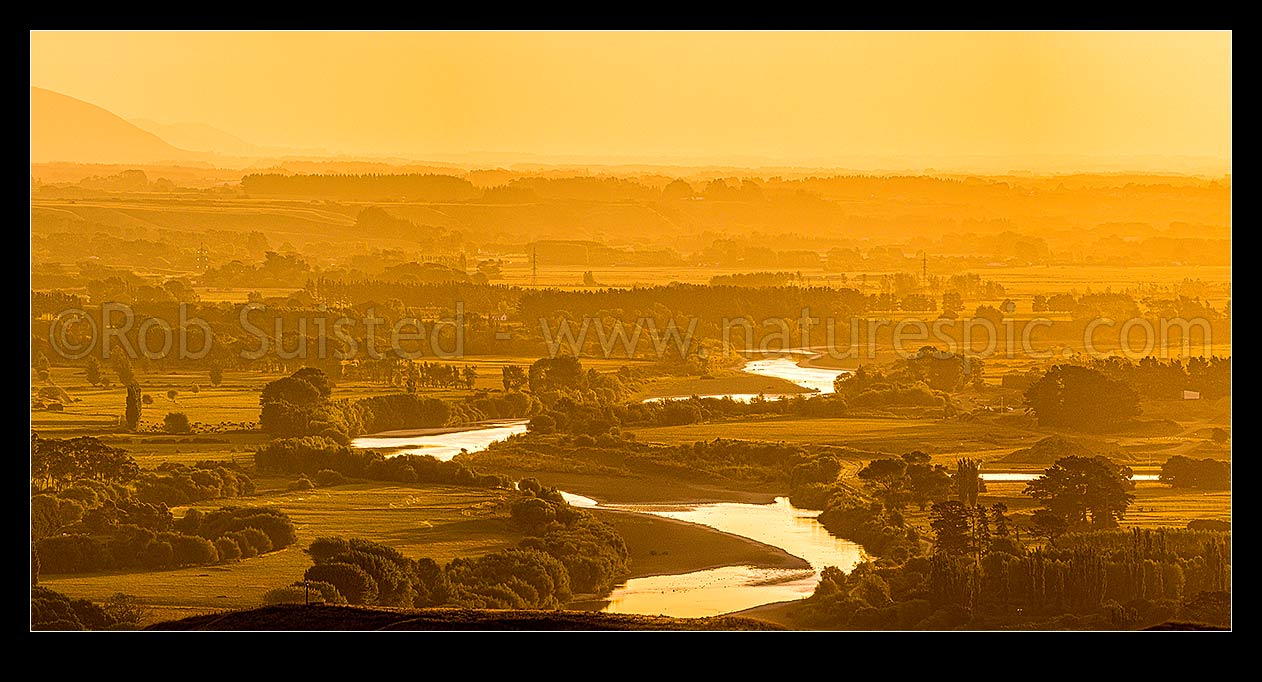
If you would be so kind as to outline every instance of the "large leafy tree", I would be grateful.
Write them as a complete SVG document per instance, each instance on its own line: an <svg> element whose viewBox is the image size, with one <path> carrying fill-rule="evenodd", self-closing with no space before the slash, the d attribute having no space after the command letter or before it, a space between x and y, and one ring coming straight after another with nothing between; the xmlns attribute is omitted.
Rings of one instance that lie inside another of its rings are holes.
<svg viewBox="0 0 1262 682"><path fill-rule="evenodd" d="M332 387L327 375L319 368L305 367L288 376L271 382L264 386L260 396L260 425L263 430L274 435L301 435L306 433L313 421L319 421L319 408L327 403Z"/></svg>
<svg viewBox="0 0 1262 682"><path fill-rule="evenodd" d="M929 516L931 529L934 535L934 553L952 556L972 555L978 559L991 551L994 536L1007 536L1007 518L1002 514L1007 509L1001 505L995 505L989 509L980 505L969 506L957 500L947 500L933 504ZM992 532L992 521L996 523Z"/></svg>
<svg viewBox="0 0 1262 682"><path fill-rule="evenodd" d="M135 479L139 474L139 467L127 451L107 445L95 437L81 437L66 439L46 439L31 433L31 480L42 487L57 489L61 488L76 480L87 479L110 483L124 483Z"/></svg>
<svg viewBox="0 0 1262 682"><path fill-rule="evenodd" d="M323 370L313 367L305 367L296 371L290 375L291 378L307 382L317 390L321 398L328 399L331 395L333 386L328 376Z"/></svg>
<svg viewBox="0 0 1262 682"><path fill-rule="evenodd" d="M554 358L542 358L536 361L529 367L528 382L530 390L535 393L542 393L555 390L575 390L587 388L587 376L584 372L580 362L572 355L562 355Z"/></svg>
<svg viewBox="0 0 1262 682"><path fill-rule="evenodd" d="M1041 425L1077 428L1098 431L1114 428L1140 414L1138 393L1126 383L1108 378L1105 374L1096 370L1073 365L1057 365L1030 386L1025 395L1026 403L1036 414Z"/></svg>
<svg viewBox="0 0 1262 682"><path fill-rule="evenodd" d="M265 385L260 396L260 403L278 402L283 401L294 405L309 406L315 404L321 400L321 391L311 383L297 377L291 376L275 380Z"/></svg>
<svg viewBox="0 0 1262 682"><path fill-rule="evenodd" d="M930 503L940 501L949 496L951 488L951 477L947 468L940 464L931 464L929 455L920 451L914 451L901 456L906 463L907 489L909 496L922 512Z"/></svg>
<svg viewBox="0 0 1262 682"><path fill-rule="evenodd" d="M1071 525L1087 523L1105 527L1113 527L1123 518L1129 505L1134 501L1132 471L1129 467L1119 465L1103 456L1090 457L1070 456L1058 460L1040 477L1027 485L1025 493L1036 499L1047 509Z"/></svg>
<svg viewBox="0 0 1262 682"><path fill-rule="evenodd" d="M961 556L969 554L972 548L971 514L968 507L956 500L948 500L934 504L930 512L930 526L935 536L934 547L935 552L951 556Z"/></svg>
<svg viewBox="0 0 1262 682"><path fill-rule="evenodd" d="M884 504L887 510L899 510L905 506L908 462L900 458L887 457L874 460L858 472L858 476Z"/></svg>

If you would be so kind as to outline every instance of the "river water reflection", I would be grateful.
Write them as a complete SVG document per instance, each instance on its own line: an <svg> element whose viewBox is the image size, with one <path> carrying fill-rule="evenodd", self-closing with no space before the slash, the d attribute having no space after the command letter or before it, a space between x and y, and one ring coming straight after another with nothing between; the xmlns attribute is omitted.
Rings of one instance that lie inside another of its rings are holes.
<svg viewBox="0 0 1262 682"><path fill-rule="evenodd" d="M446 433L403 436L370 435L354 439L351 443L352 448L384 450L387 457L406 454L429 455L444 461L452 459L463 450L474 452L482 450L491 444L517 434L526 433L528 420L506 420L471 429Z"/></svg>
<svg viewBox="0 0 1262 682"><path fill-rule="evenodd" d="M777 547L808 562L810 569L787 569L732 566L674 575L633 578L614 590L603 610L609 612L682 617L704 617L741 610L773 602L801 599L811 595L824 566L836 566L847 572L864 559L861 548L855 543L834 537L816 521L819 511L797 509L783 496L770 504L718 503L691 505L596 505L593 499L566 494L567 500L578 506L597 506L649 514L700 524Z"/></svg>

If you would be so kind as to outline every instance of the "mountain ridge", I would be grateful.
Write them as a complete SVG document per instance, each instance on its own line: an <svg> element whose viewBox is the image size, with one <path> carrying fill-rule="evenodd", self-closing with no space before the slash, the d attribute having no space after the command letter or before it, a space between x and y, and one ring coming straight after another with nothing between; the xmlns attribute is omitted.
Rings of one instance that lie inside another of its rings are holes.
<svg viewBox="0 0 1262 682"><path fill-rule="evenodd" d="M99 106L52 90L31 86L31 163L66 162L89 163L149 163L199 160L204 157L195 152L179 148Z"/></svg>

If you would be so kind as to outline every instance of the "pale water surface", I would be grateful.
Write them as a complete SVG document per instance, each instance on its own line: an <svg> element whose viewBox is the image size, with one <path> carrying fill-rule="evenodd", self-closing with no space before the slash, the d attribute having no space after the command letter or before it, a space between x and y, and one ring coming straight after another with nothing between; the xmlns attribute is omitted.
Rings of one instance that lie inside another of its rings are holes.
<svg viewBox="0 0 1262 682"><path fill-rule="evenodd" d="M406 454L429 455L444 461L452 459L463 450L474 452L482 450L494 442L504 440L513 435L525 433L527 429L527 420L509 420L467 430L438 434L393 437L370 435L354 439L350 446L355 448L387 450L386 457Z"/></svg>
<svg viewBox="0 0 1262 682"><path fill-rule="evenodd" d="M761 376L781 378L811 390L815 394L829 394L834 392L834 380L840 375L849 373L849 370L819 368L799 366L795 360L781 357L749 361L743 368L744 372ZM811 393L795 394L776 394L730 393L728 394L709 394L697 396L703 398L722 398L727 397L739 402L749 402L759 395L770 400L798 396L809 396ZM662 400L687 400L693 396L672 396L646 399L644 403Z"/></svg>
<svg viewBox="0 0 1262 682"><path fill-rule="evenodd" d="M978 474L983 481L1008 482L1021 482L1032 481L1042 476L1042 472L1031 473L1019 472L987 472L983 471ZM1131 481L1160 481L1160 475L1158 474L1132 474Z"/></svg>
<svg viewBox="0 0 1262 682"><path fill-rule="evenodd" d="M742 610L768 603L806 598L813 592L824 566L836 566L847 572L864 559L861 548L855 543L834 537L815 520L818 511L798 509L782 496L770 504L718 503L691 505L600 505L590 498L562 493L572 505L588 507L596 506L656 515L707 526L777 547L808 562L810 569L779 569L744 566L730 566L675 575L634 578L615 588L603 610L607 612L684 617L704 617Z"/></svg>

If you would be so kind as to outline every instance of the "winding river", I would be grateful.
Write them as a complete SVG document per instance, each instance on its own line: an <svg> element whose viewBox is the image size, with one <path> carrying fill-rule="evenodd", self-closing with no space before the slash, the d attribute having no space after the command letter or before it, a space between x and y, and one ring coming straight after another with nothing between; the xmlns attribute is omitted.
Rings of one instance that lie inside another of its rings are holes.
<svg viewBox="0 0 1262 682"><path fill-rule="evenodd" d="M817 511L798 509L782 497L769 504L721 503L686 505L602 505L593 499L563 492L568 502L579 507L600 507L655 515L703 525L777 547L810 563L810 569L782 569L747 566L730 566L681 574L633 578L614 589L603 609L609 612L688 617L712 616L770 603L805 598L812 593L824 566L836 566L848 571L865 558L858 544L834 537L816 521ZM462 451L473 452L526 430L526 420L510 420L459 431L421 434L376 434L355 439L351 447L387 450L390 455L409 454L431 455L441 460L450 460ZM786 379L819 393L832 393L834 378L844 371L804 367L787 358L750 360L744 368L748 373ZM755 395L729 394L735 400L749 400Z"/></svg>
<svg viewBox="0 0 1262 682"><path fill-rule="evenodd" d="M849 370L833 369L800 366L796 360L786 357L779 357L748 361L742 368L744 372L755 375L784 379L808 389L811 393L781 394L731 393L723 394L709 394L696 396L703 398L728 398L740 402L748 402L760 395L764 398L770 400L814 394L829 394L834 392L834 380L840 375L849 373ZM643 402L652 402L666 400L687 400L693 396L680 395L649 398ZM804 351L798 354L808 355Z"/></svg>
<svg viewBox="0 0 1262 682"><path fill-rule="evenodd" d="M429 455L444 461L452 459L462 451L475 452L483 449L493 443L527 431L527 419L495 421L466 429L442 433L390 434L372 434L354 439L350 445L355 448L386 450L388 456L408 454ZM782 357L756 360L746 363L743 370L751 374L785 379L822 394L833 392L833 379L847 371L799 366L795 360ZM752 399L758 394L724 394L704 397L728 397L745 403ZM668 398L655 398L649 400L687 399L692 396L677 396ZM765 395L769 400L786 396L780 395Z"/></svg>
<svg viewBox="0 0 1262 682"><path fill-rule="evenodd" d="M578 494L561 493L572 505L589 508L598 507L655 515L706 526L777 547L808 562L810 569L763 568L751 566L729 566L680 574L633 578L615 588L601 610L609 612L686 617L703 617L738 611L769 603L806 598L812 593L824 566L836 566L848 572L865 558L859 544L833 537L815 518L820 512L795 508L782 496L770 504L718 503L687 505L608 505ZM448 461L462 451L477 452L492 443L526 431L526 420L507 420L454 432L398 435L378 434L354 439L352 447L388 450L390 454L422 454ZM799 366L794 359L782 357L748 361L743 370L752 374L785 379L819 393L832 393L834 378L846 371ZM1023 482L1035 479L1041 472L982 472L983 480L997 482ZM1156 474L1137 474L1132 479L1139 481L1159 480ZM750 401L754 394L726 394L736 400Z"/></svg>
<svg viewBox="0 0 1262 682"><path fill-rule="evenodd" d="M633 578L613 590L603 611L607 612L684 617L705 617L738 611L769 603L807 598L812 593L824 566L836 566L848 572L865 558L862 549L855 543L834 537L816 521L817 511L798 509L782 496L770 504L720 503L693 505L600 505L596 506L655 515L703 525L780 548L807 561L810 569L761 568L750 566L729 566L681 574Z"/></svg>
<svg viewBox="0 0 1262 682"><path fill-rule="evenodd" d="M834 379L849 370L832 369L800 366L795 360L788 358L770 358L751 361L744 366L743 371L753 374L784 379L822 394L834 393Z"/></svg>
<svg viewBox="0 0 1262 682"><path fill-rule="evenodd" d="M474 452L484 449L494 442L504 440L513 435L526 432L528 420L518 419L491 423L465 430L427 434L394 436L377 434L352 439L351 446L355 448L384 450L388 456L411 454L432 456L443 461L450 460L463 451Z"/></svg>

